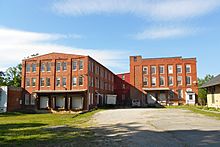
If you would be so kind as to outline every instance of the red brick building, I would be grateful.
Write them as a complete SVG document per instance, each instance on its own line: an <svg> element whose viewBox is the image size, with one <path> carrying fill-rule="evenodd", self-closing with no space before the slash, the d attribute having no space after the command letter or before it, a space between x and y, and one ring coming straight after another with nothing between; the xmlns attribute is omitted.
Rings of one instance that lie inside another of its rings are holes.
<svg viewBox="0 0 220 147"><path fill-rule="evenodd" d="M130 73L123 73L115 75L114 82L115 80L114 85L114 91L117 96L117 104L123 106L127 106L131 104L130 95L130 86L131 88L130 81Z"/></svg>
<svg viewBox="0 0 220 147"><path fill-rule="evenodd" d="M165 104L195 104L196 98L198 94L197 73L197 69L196 65L197 63L196 58L184 58L180 57L162 58L147 58L145 59L140 56L130 56L130 84L136 88L131 88L131 99L140 99L143 105L148 105L156 103Z"/></svg>
<svg viewBox="0 0 220 147"><path fill-rule="evenodd" d="M55 109L72 110L76 110L80 109L87 110L98 105L105 104L106 100L106 94L114 94L114 75L112 72L89 56L76 55L72 54L54 53L43 55L23 60L22 63L22 87L26 89L30 93L25 98L26 105L36 105L38 109Z"/></svg>

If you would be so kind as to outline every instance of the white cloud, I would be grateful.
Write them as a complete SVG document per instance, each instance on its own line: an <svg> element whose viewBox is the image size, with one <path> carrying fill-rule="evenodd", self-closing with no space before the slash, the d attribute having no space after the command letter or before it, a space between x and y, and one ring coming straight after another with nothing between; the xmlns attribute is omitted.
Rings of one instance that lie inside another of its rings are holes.
<svg viewBox="0 0 220 147"><path fill-rule="evenodd" d="M149 0L93 0L61 0L54 3L52 7L54 11L61 14L77 16L80 15L98 14L109 13L129 13L134 14L138 16L144 17L157 20L167 20L184 19L202 15L206 14L214 10L220 6L220 0L153 0L155 1Z"/></svg>
<svg viewBox="0 0 220 147"><path fill-rule="evenodd" d="M153 39L161 39L168 38L181 37L195 34L196 33L198 29L194 29L185 27L156 27L154 28L150 28L145 30L145 31L138 33L135 35L133 37L138 40Z"/></svg>
<svg viewBox="0 0 220 147"><path fill-rule="evenodd" d="M89 55L104 65L111 68L112 69L116 69L120 67L121 65L123 68L124 64L122 63L123 64L117 63L116 65L116 60L120 59L124 57L124 59L127 59L128 54L118 51L101 50L93 49L82 49L69 46L60 45L55 43L50 43L56 40L57 40L65 38L69 35L52 34L46 33L38 33L25 31L6 28L0 28L0 64L0 71L3 70L3 71L9 66L13 66L21 62L21 60L25 57L29 56L36 53L43 54L52 52L56 52L69 53L74 54Z"/></svg>

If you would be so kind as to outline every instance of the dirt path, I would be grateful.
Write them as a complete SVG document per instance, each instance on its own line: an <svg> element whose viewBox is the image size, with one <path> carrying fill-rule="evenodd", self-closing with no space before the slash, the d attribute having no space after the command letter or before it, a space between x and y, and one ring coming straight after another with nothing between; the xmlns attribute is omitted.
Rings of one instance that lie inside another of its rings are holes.
<svg viewBox="0 0 220 147"><path fill-rule="evenodd" d="M95 115L93 120L96 125L91 129L94 129L96 137L92 144L95 146L129 146L133 147L138 146L209 146L220 146L220 120L216 120L212 118L206 117L202 115L191 113L190 111L177 109L118 109L114 110L108 110L100 112Z"/></svg>

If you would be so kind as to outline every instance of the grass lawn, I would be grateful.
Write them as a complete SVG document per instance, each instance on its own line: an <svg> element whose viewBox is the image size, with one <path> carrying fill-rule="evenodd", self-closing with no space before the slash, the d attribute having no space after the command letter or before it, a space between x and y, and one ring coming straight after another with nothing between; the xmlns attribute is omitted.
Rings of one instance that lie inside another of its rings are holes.
<svg viewBox="0 0 220 147"><path fill-rule="evenodd" d="M0 146L56 146L70 146L68 145L74 146L78 146L83 143L87 143L85 141L93 137L93 133L88 128L89 125L93 125L88 123L92 116L92 115L101 110L98 110L79 115L73 114L24 114L18 113L0 114Z"/></svg>
<svg viewBox="0 0 220 147"><path fill-rule="evenodd" d="M192 112L202 114L207 116L214 117L218 119L220 119L220 113L213 111L204 110L201 106L189 106L185 105L183 106L168 106L165 108L173 108L184 109L192 111Z"/></svg>

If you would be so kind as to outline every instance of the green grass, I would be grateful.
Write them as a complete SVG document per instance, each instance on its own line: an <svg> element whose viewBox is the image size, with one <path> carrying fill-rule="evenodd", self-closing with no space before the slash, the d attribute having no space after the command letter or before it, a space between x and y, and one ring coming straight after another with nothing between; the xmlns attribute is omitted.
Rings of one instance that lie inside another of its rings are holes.
<svg viewBox="0 0 220 147"><path fill-rule="evenodd" d="M38 146L58 146L69 145L74 146L78 145L86 140L93 137L93 133L87 127L93 124L88 123L92 116L100 110L96 110L88 113L78 115L74 114L26 114L16 113L0 114L0 146L31 146L29 145ZM61 126L57 128L51 128L55 126Z"/></svg>
<svg viewBox="0 0 220 147"><path fill-rule="evenodd" d="M215 110L213 108L209 109L211 108L207 108L199 106L190 106L184 105L182 106L168 106L165 108L171 108L184 109L189 110L195 113L202 114L207 116L212 117L219 119L220 119L220 113L215 113L219 111L217 110L213 111Z"/></svg>

